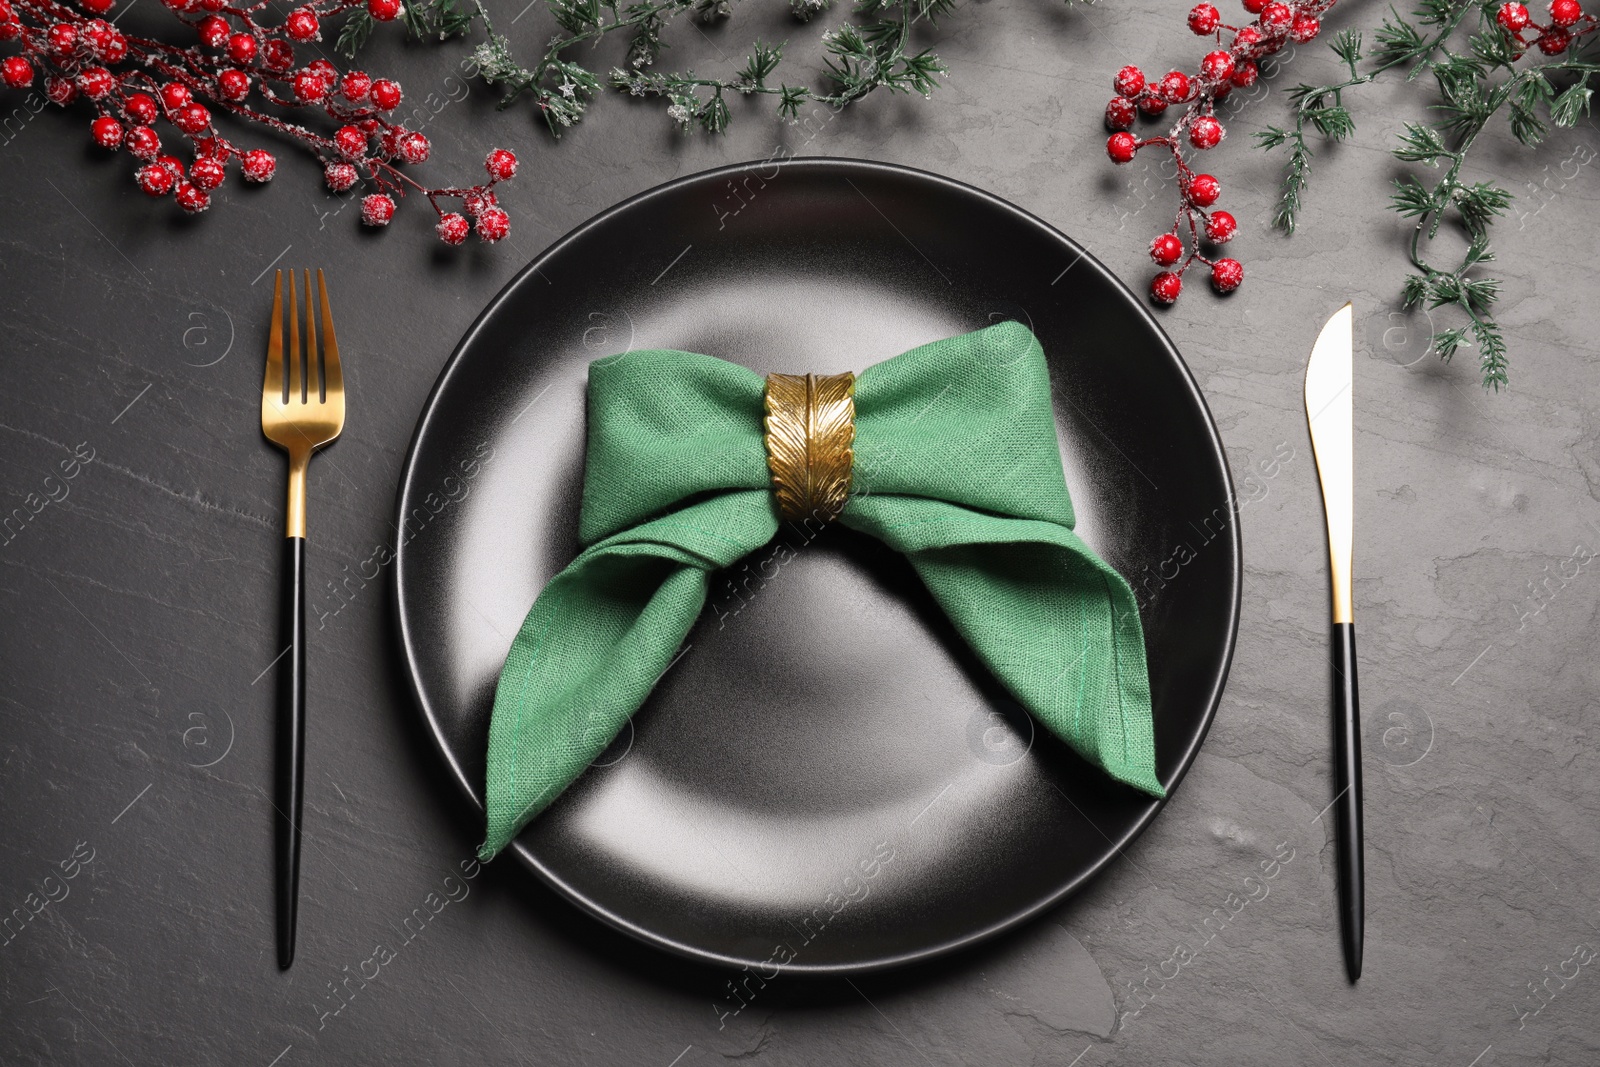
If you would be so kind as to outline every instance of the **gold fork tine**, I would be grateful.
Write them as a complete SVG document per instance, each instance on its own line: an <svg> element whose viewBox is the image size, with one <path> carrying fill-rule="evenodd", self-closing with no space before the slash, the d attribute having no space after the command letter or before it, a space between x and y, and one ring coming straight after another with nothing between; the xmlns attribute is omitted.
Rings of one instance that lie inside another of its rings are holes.
<svg viewBox="0 0 1600 1067"><path fill-rule="evenodd" d="M301 361L302 357L299 336L296 297L295 272L291 269L288 274L289 290L288 320L290 339L288 378L290 403L304 403L301 375Z"/></svg>
<svg viewBox="0 0 1600 1067"><path fill-rule="evenodd" d="M263 389L263 398L272 397L280 406L284 399L282 312L282 295L283 271L279 270L276 277L275 290L269 334L267 361Z"/></svg>
<svg viewBox="0 0 1600 1067"><path fill-rule="evenodd" d="M305 319L306 348L305 359L306 381L307 385L306 394L308 402L319 403L323 401L321 381L319 375L317 339L315 316L315 305L312 298L311 278L309 268L304 272L304 283L306 310Z"/></svg>
<svg viewBox="0 0 1600 1067"><path fill-rule="evenodd" d="M343 404L343 388L342 371L323 271L320 267L317 272L322 324L322 341L324 357L324 395L329 398L336 397L339 404ZM309 303L309 281L307 287Z"/></svg>

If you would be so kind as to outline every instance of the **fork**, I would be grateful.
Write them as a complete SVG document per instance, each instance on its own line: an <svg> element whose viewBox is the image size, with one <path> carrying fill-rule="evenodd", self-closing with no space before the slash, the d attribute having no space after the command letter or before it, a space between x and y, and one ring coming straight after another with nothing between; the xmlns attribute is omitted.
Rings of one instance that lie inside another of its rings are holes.
<svg viewBox="0 0 1600 1067"><path fill-rule="evenodd" d="M304 762L306 650L305 613L306 479L312 453L338 438L345 420L345 400L342 374L323 272L318 268L323 366L319 368L318 333L309 270L305 271L306 343L303 354L298 327L294 270L288 271L288 333L287 366L284 347L283 270L277 271L261 407L262 430L267 439L287 452L289 461L284 558L281 580L280 625L285 648L279 655L278 683L275 770L275 869L277 949L279 968L288 969L294 957L300 856Z"/></svg>

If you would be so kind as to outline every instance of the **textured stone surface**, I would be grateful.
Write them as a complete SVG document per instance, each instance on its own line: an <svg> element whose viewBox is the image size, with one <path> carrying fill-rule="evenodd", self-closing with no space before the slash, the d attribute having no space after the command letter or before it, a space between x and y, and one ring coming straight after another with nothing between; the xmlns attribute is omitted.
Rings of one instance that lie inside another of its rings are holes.
<svg viewBox="0 0 1600 1067"><path fill-rule="evenodd" d="M601 928L507 865L447 883L478 833L428 745L400 681L384 578L365 585L317 632L300 960L283 976L271 960L269 680L256 681L272 660L281 460L254 432L267 266L312 263L334 275L354 404L346 436L317 466L315 590L391 542L391 498L412 424L442 362L479 307L542 246L611 203L678 174L769 154L780 140L796 153L881 158L941 172L1004 195L1082 241L1138 289L1149 276L1143 250L1171 202L1153 169L1109 167L1098 120L1115 66L1195 60L1179 4L996 1L963 6L933 37L953 71L934 103L877 97L806 134L741 105L726 140L677 138L657 110L612 98L556 146L522 107L498 114L480 85L431 123L436 174L471 174L491 141L520 150L508 244L436 254L415 204L381 238L358 232L353 212L318 190L314 165L289 153L267 190L228 185L203 220L174 219L135 190L126 164L87 149L85 114L50 111L7 131L0 155L6 360L0 370L0 493L8 510L34 492L58 496L0 550L4 731L0 738L0 906L57 896L0 949L0 1063L703 1064L734 1058L783 1064L1469 1064L1598 1062L1595 876L1600 869L1593 647L1600 581L1586 557L1600 544L1600 392L1587 254L1596 242L1593 170L1558 166L1600 146L1590 123L1530 155L1497 133L1476 164L1529 197L1499 235L1514 386L1498 398L1480 393L1470 361L1440 367L1388 316L1404 270L1403 225L1380 207L1396 165L1384 148L1419 97L1391 84L1354 94L1360 136L1320 155L1301 234L1284 240L1264 225L1279 162L1249 149L1252 124L1281 120L1281 99L1250 102L1209 164L1223 178L1249 280L1227 301L1195 287L1163 319L1208 394L1246 498L1244 615L1231 683L1205 750L1155 826L1086 893L1033 925L956 960L856 981L773 982L740 1013L723 1017L726 975L685 966ZM1358 603L1366 726L1368 897L1366 977L1353 989L1341 977L1325 806L1331 799L1321 512L1300 399L1304 363L1317 327L1346 298L1357 301ZM670 57L709 70L759 32L808 54L822 25L798 29L752 7ZM460 50L387 49L413 100L461 91L445 81ZM1333 72L1321 46L1305 50L1281 83ZM1254 492L1241 479L1282 444L1294 456ZM80 443L94 455L65 485L44 482ZM1371 26L1379 10L1346 0L1329 23ZM532 13L515 30L530 45L550 32ZM374 966L347 1005L331 987Z"/></svg>

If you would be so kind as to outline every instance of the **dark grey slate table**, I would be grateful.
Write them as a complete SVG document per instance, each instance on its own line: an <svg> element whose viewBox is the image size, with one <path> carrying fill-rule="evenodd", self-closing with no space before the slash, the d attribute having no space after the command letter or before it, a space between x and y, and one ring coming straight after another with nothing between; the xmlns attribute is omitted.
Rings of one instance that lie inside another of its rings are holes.
<svg viewBox="0 0 1600 1067"><path fill-rule="evenodd" d="M1442 367L1418 345L1415 321L1391 315L1403 270L1403 224L1380 207L1396 165L1385 148L1421 98L1386 84L1355 97L1360 136L1320 157L1301 235L1286 240L1265 228L1278 163L1248 148L1248 131L1282 116L1281 99L1249 104L1211 162L1242 225L1246 286L1226 302L1195 286L1163 320L1209 396L1239 481L1247 565L1240 644L1227 694L1199 761L1153 829L1089 891L992 946L918 970L849 980L773 982L735 1014L723 974L684 965L600 927L507 863L462 876L479 828L427 744L401 678L384 577L327 591L391 541L391 498L412 424L441 364L480 306L539 249L600 209L673 176L774 151L878 158L938 171L1006 196L1082 241L1137 288L1149 278L1144 249L1170 204L1153 167L1109 168L1098 119L1115 66L1194 61L1180 5L1000 0L964 6L933 36L952 69L935 102L876 98L807 132L740 108L725 140L674 136L657 110L610 98L557 145L525 108L496 114L488 90L450 79L464 50L379 46L369 65L402 74L413 100L447 101L429 124L439 176L473 173L491 142L518 148L524 170L506 192L514 236L500 248L437 252L414 207L384 236L358 232L353 210L321 192L313 163L288 152L270 189L227 187L204 219L176 218L133 188L127 162L90 151L84 113L27 115L4 129L0 502L49 501L1 544L0 908L25 910L0 944L0 1062L114 1064L467 1063L697 1065L738 1058L784 1064L1591 1064L1600 1049L1596 707L1600 446L1593 287L1595 127L1560 133L1535 157L1497 135L1477 165L1523 194L1519 213L1499 227L1513 388L1484 396L1469 361ZM315 471L312 582L331 616L316 637L300 961L285 975L273 966L270 876L270 666L283 465L255 430L269 266L319 264L333 274L354 402L348 432ZM1357 303L1358 606L1363 642L1369 854L1366 977L1352 989L1341 975L1325 804L1330 802L1323 529L1300 397L1304 362L1319 323L1346 298ZM750 6L731 27L682 43L673 60L711 70L759 33L813 53L817 33ZM1321 46L1306 49L1279 83L1333 73ZM1378 7L1345 0L1330 25L1371 25ZM529 47L550 32L537 10L513 29Z"/></svg>

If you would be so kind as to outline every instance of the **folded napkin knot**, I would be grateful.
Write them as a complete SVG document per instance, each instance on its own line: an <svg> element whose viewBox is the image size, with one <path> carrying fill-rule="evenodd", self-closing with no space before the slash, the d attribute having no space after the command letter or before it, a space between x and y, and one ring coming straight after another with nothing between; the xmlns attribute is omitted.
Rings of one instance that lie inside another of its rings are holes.
<svg viewBox="0 0 1600 1067"><path fill-rule="evenodd" d="M828 376L768 374L764 398L767 460L774 493L784 521L814 520L823 524L838 518L848 500L852 481L855 430L854 411L855 374L849 373Z"/></svg>
<svg viewBox="0 0 1600 1067"><path fill-rule="evenodd" d="M1134 597L1124 579L1073 532L1074 513L1064 476L1048 366L1036 337L1022 325L1007 322L910 350L852 376L760 375L741 366L705 355L669 350L638 351L597 361L589 368L586 466L578 526L582 552L540 592L508 652L496 689L487 752L485 860L502 849L604 751L676 659L705 604L713 575L770 543L785 521L808 527L832 518L903 555L978 659L1034 717L1082 758L1117 781L1160 798L1143 634Z"/></svg>

